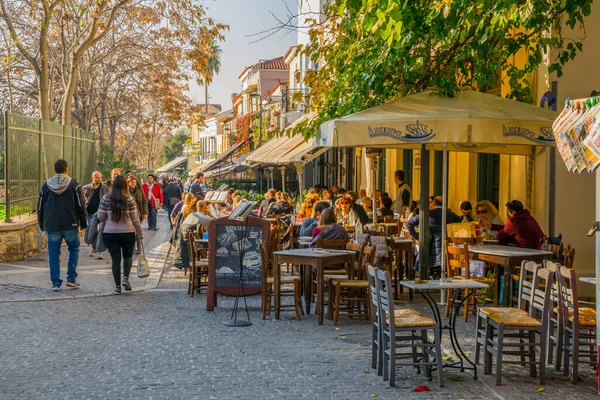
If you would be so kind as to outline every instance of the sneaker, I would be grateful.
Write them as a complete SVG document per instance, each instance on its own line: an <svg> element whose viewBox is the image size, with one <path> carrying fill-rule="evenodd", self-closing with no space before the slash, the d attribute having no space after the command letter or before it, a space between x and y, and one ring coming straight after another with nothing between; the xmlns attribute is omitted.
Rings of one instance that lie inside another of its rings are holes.
<svg viewBox="0 0 600 400"><path fill-rule="evenodd" d="M97 256L97 253L96 252L92 252L90 255L91 259L92 258Z"/></svg>
<svg viewBox="0 0 600 400"><path fill-rule="evenodd" d="M127 291L131 291L132 289L132 288L129 282L128 278L124 278L122 284L124 290Z"/></svg>
<svg viewBox="0 0 600 400"><path fill-rule="evenodd" d="M104 258L102 254L103 253L97 253L97 255L96 259L101 260L105 259Z"/></svg>
<svg viewBox="0 0 600 400"><path fill-rule="evenodd" d="M52 291L56 292L60 291L60 286L56 285L53 285L52 290Z"/></svg>
<svg viewBox="0 0 600 400"><path fill-rule="evenodd" d="M66 286L69 287L76 289L80 288L80 286L79 282L75 281L67 281Z"/></svg>
<svg viewBox="0 0 600 400"><path fill-rule="evenodd" d="M113 292L113 295L120 295L122 293L121 290L121 286L116 286Z"/></svg>

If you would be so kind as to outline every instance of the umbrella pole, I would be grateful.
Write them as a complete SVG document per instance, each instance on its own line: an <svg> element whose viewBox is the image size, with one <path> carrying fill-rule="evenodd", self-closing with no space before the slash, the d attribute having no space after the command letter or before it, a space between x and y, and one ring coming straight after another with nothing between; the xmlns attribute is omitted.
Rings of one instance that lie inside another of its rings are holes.
<svg viewBox="0 0 600 400"><path fill-rule="evenodd" d="M443 176L442 199L442 245L444 245L447 238L447 228L446 230L447 218L448 202L447 198L448 194L448 152L447 145L445 142L443 145ZM444 279L446 276L445 270L447 261L445 255L445 251L443 251L441 262L441 279ZM441 297L440 304L443 305L445 304L446 296L446 290L441 290Z"/></svg>
<svg viewBox="0 0 600 400"><path fill-rule="evenodd" d="M430 253L429 220L429 187L430 183L429 174L430 167L429 162L429 152L423 144L420 153L420 192L419 235L419 279L424 280L429 279L429 257Z"/></svg>

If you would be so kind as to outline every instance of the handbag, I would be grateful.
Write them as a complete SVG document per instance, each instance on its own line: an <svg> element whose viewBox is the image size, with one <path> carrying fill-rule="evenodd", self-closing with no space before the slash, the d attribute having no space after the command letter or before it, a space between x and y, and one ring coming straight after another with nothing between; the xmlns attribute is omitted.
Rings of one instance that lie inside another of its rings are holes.
<svg viewBox="0 0 600 400"><path fill-rule="evenodd" d="M138 244L139 250L137 268L137 278L147 278L150 274L150 269L149 264L146 258L143 244L143 240L138 240Z"/></svg>
<svg viewBox="0 0 600 400"><path fill-rule="evenodd" d="M96 242L98 234L98 228L99 222L95 215L94 217L87 227L84 236L84 242L89 245L95 242Z"/></svg>
<svg viewBox="0 0 600 400"><path fill-rule="evenodd" d="M107 250L107 248L105 244L103 239L103 235L105 224L103 221L99 226L97 235L96 240L96 244L95 248L97 252L101 253Z"/></svg>

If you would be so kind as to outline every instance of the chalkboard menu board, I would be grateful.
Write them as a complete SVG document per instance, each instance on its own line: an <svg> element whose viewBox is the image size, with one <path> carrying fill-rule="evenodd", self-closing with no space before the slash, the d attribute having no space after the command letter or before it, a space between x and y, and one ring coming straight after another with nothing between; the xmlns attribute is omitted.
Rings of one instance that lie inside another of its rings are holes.
<svg viewBox="0 0 600 400"><path fill-rule="evenodd" d="M211 221L209 228L209 266L207 310L212 311L217 303L217 294L235 296L238 291L241 264L243 267L243 275L244 291L246 295L250 295L260 293L262 289L262 263L258 245L264 241L268 241L270 226L269 222L253 217L248 217L247 221L237 221L226 218L222 218Z"/></svg>

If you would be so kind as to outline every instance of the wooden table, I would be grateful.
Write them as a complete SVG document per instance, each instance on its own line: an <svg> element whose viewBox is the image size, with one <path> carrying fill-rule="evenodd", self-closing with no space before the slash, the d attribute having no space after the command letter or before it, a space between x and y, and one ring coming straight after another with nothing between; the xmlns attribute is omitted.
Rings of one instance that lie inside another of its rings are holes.
<svg viewBox="0 0 600 400"><path fill-rule="evenodd" d="M406 272L406 276L408 280L414 280L414 244L413 239L401 237L393 237L390 246L395 253L396 251L399 273L397 278L401 282L403 279L404 272ZM402 260L402 253L407 253L406 264L406 271L404 271ZM409 288L409 295L410 299L413 299L413 290ZM400 286L400 292L402 292L404 286ZM396 290L395 297L397 300L398 294Z"/></svg>
<svg viewBox="0 0 600 400"><path fill-rule="evenodd" d="M484 283L468 279L456 279L451 282L442 282L439 280L431 280L424 284L415 284L414 281L402 281L401 285L415 291L425 299L433 312L434 317L440 328L440 334L445 330L449 331L452 347L459 360L455 362L446 363L442 366L445 368L457 368L461 370L470 369L474 371L473 377L477 380L477 367L475 363L471 361L467 354L463 350L455 329L457 317L460 313L460 308L474 293L476 289L483 289L489 286ZM441 313L439 309L436 300L431 296L431 291L448 290L456 289L452 301L450 314L448 318L448 324L443 325ZM469 290L468 296L463 296L459 303L457 303L457 295L462 291L459 289L465 289ZM465 361L472 366L465 365Z"/></svg>
<svg viewBox="0 0 600 400"><path fill-rule="evenodd" d="M274 297L275 319L279 319L280 315L280 292L281 270L280 265L286 263L296 266L304 265L304 294L307 314L310 313L310 308L312 297L312 267L317 268L317 296L316 313L318 316L319 325L323 325L324 309L324 271L326 266L336 264L347 263L352 264L356 256L356 252L344 250L314 249L295 249L293 250L277 251L273 252L274 258Z"/></svg>
<svg viewBox="0 0 600 400"><path fill-rule="evenodd" d="M521 265L522 261L533 261L537 263L541 263L545 260L551 260L553 255L552 251L547 251L498 245L484 246L476 245L478 246L469 246L469 252L473 260L477 260L489 263L494 264L495 268L495 281L494 288L496 294L499 293L500 270L503 269L504 279L504 283L502 291L503 295L503 306L509 306L511 296L509 291L512 269L513 267ZM493 305L498 306L499 295L496 295Z"/></svg>

